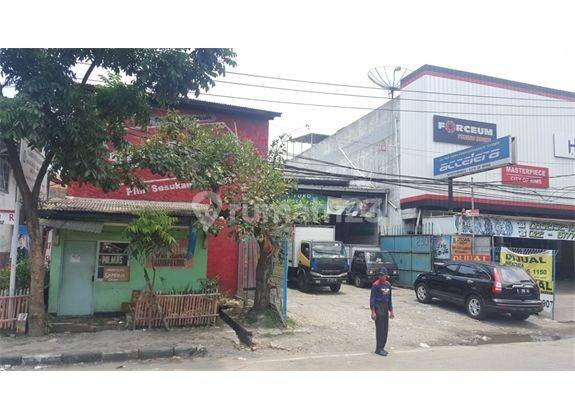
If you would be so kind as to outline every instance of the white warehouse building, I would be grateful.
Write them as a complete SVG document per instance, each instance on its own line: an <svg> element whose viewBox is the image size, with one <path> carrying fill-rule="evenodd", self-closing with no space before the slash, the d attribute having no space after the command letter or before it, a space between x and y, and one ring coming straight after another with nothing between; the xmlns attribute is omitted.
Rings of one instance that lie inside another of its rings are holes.
<svg viewBox="0 0 575 420"><path fill-rule="evenodd" d="M471 234L491 238L490 248L501 246L557 250L557 277L574 281L575 236L575 93L429 65L424 65L402 79L398 96L291 160L289 164L307 171L324 171L354 177L350 185L387 190L387 202L382 208L376 228L379 236L398 234L420 234L443 235ZM452 200L449 199L446 177L437 173L443 169L434 168L434 158L490 143L506 136L514 138L512 144L513 156L509 165L454 178ZM473 208L479 211L472 219L461 212Z"/></svg>

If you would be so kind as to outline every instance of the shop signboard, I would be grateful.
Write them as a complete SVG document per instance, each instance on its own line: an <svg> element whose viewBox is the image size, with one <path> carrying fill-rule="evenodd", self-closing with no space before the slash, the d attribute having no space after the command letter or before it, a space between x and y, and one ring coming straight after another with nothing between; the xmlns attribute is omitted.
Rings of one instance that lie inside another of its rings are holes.
<svg viewBox="0 0 575 420"><path fill-rule="evenodd" d="M554 154L556 157L568 159L575 159L575 135L568 136L566 135L553 135L554 143Z"/></svg>
<svg viewBox="0 0 575 420"><path fill-rule="evenodd" d="M575 223L561 222L547 222L513 219L489 217L482 216L476 217L456 216L425 218L424 223L433 223L433 231L443 235L448 234L492 236L554 240L562 240L575 241Z"/></svg>
<svg viewBox="0 0 575 420"><path fill-rule="evenodd" d="M491 142L497 139L497 128L496 124L461 119L437 115L433 115L433 122L434 126L433 135L433 140L437 142L442 142L467 145L477 145Z"/></svg>
<svg viewBox="0 0 575 420"><path fill-rule="evenodd" d="M14 225L14 211L12 210L4 210L0 211L0 225Z"/></svg>
<svg viewBox="0 0 575 420"><path fill-rule="evenodd" d="M433 176L436 178L454 178L497 168L514 163L514 137L506 136L491 142L471 147L452 153L434 158L433 163Z"/></svg>
<svg viewBox="0 0 575 420"><path fill-rule="evenodd" d="M459 255L455 254L452 256L452 260L457 261L472 261L476 262L487 261L491 261L491 256L489 255L470 254L464 255Z"/></svg>
<svg viewBox="0 0 575 420"><path fill-rule="evenodd" d="M327 214L351 216L356 217L374 218L378 216L381 205L381 199L371 198L366 199L358 198L350 198L346 197L342 198L336 197L327 197Z"/></svg>
<svg viewBox="0 0 575 420"><path fill-rule="evenodd" d="M327 196L313 193L296 192L291 195L295 200L303 199L307 200L318 207L318 209L322 211L326 211L327 207L327 202L328 198Z"/></svg>
<svg viewBox="0 0 575 420"><path fill-rule="evenodd" d="M549 169L544 167L531 166L518 164L506 166L501 169L502 173L502 183L504 184L522 187L537 188L549 188Z"/></svg>
<svg viewBox="0 0 575 420"><path fill-rule="evenodd" d="M458 255L472 255L472 237L468 236L453 236L451 243L451 252L453 256Z"/></svg>
<svg viewBox="0 0 575 420"><path fill-rule="evenodd" d="M540 296L544 304L543 314L552 317L553 313L554 296L555 290L554 283L554 275L553 271L554 265L553 259L554 257L552 249L533 254L523 254L515 252L503 246L500 252L500 264L505 265L513 265L521 267L526 270L529 274L538 284L540 291Z"/></svg>

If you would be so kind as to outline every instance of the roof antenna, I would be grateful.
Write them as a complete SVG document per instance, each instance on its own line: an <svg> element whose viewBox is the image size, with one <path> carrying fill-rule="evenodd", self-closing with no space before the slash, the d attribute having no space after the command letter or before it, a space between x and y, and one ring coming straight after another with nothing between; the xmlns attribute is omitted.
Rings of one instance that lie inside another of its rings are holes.
<svg viewBox="0 0 575 420"><path fill-rule="evenodd" d="M374 83L380 87L388 91L389 98L393 99L395 96L395 92L400 90L400 81L412 71L402 66L394 65L391 66L381 66L370 69L367 74L368 78Z"/></svg>

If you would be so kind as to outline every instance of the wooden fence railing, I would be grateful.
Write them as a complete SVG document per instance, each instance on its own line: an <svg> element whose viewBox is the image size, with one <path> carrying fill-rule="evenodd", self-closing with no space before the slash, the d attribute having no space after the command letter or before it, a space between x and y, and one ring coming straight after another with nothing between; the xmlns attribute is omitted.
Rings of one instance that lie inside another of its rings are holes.
<svg viewBox="0 0 575 420"><path fill-rule="evenodd" d="M158 305L150 305L149 297L143 297L135 302L134 309L134 321L136 327L147 327L151 316L151 327L164 327L159 307L164 316L164 319L169 327L178 326L191 326L210 325L214 323L218 317L218 302L219 294L215 293L213 294L198 294L178 295L156 294L155 299Z"/></svg>
<svg viewBox="0 0 575 420"><path fill-rule="evenodd" d="M17 290L14 296L8 296L8 290L0 290L0 329L5 329L12 330L16 328L17 319L19 314L24 313L28 313L30 301L30 296L29 289Z"/></svg>

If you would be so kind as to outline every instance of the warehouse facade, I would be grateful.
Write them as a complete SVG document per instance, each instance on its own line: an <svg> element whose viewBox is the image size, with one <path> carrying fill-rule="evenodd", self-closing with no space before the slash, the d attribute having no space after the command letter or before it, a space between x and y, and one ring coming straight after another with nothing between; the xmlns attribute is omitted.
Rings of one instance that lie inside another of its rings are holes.
<svg viewBox="0 0 575 420"><path fill-rule="evenodd" d="M485 238L477 247L491 249L502 246L555 250L557 257L557 277L560 281L574 280L575 236L575 93L434 66L425 65L406 76L401 82L400 95L319 143L290 162L304 171L317 170L319 161L331 172L358 178L358 168L365 179L350 181L368 188L375 186L388 189L387 204L381 208L378 233L382 236L397 234L474 235ZM450 200L446 181L434 176L434 159L472 147L484 145L507 136L513 137L513 165L459 177L454 180L452 200ZM462 211L476 209L472 218Z"/></svg>

